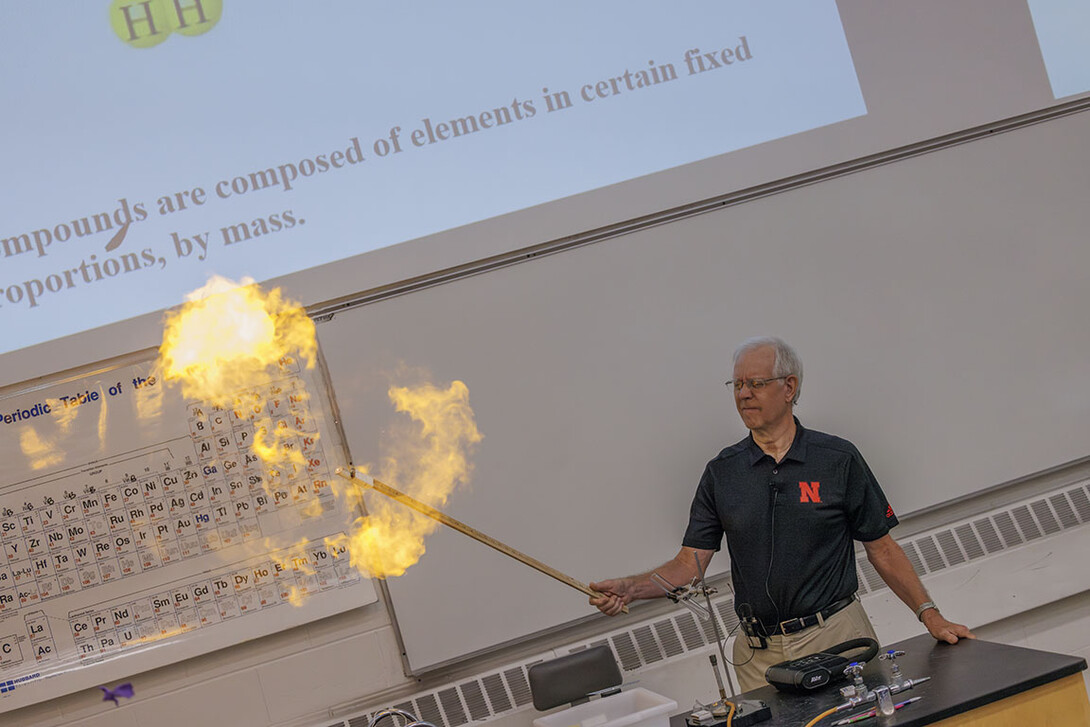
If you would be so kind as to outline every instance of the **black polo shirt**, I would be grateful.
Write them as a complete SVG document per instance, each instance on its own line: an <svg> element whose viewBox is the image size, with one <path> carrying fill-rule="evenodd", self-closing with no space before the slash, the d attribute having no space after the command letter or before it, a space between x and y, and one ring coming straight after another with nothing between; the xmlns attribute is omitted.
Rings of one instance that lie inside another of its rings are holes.
<svg viewBox="0 0 1090 727"><path fill-rule="evenodd" d="M842 438L806 429L795 419L797 432L791 448L779 464L761 450L750 435L708 463L691 506L690 520L682 545L703 550L719 550L722 537L726 535L737 612L742 616L745 603L768 628L783 620L809 615L857 591L853 540L870 541L884 536L898 521L873 474L855 446Z"/></svg>

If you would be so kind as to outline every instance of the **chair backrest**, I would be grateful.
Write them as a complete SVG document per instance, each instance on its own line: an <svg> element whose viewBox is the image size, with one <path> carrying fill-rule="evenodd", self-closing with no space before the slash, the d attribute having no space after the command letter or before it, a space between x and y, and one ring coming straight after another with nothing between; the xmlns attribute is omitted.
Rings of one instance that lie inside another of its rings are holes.
<svg viewBox="0 0 1090 727"><path fill-rule="evenodd" d="M603 645L582 650L566 656L533 665L528 671L529 683L534 705L537 710L544 711L565 703L577 703L587 701L589 694L622 684L622 675L610 648Z"/></svg>

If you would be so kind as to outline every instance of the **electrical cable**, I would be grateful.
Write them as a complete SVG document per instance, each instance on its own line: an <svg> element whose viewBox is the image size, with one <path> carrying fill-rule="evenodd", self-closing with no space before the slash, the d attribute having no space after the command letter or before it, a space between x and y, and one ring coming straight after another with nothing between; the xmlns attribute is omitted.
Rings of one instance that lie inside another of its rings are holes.
<svg viewBox="0 0 1090 727"><path fill-rule="evenodd" d="M770 590L770 580L773 566L775 551L775 517L776 507L778 503L779 487L776 483L770 483L772 500L770 531L770 546L769 563L765 583L765 592L767 597L774 607L776 614L776 621L777 625L782 622L780 609L778 604L772 596Z"/></svg>
<svg viewBox="0 0 1090 727"><path fill-rule="evenodd" d="M814 727L819 721L825 717L830 715L838 711L838 707L832 707L814 718L804 726L807 727Z"/></svg>

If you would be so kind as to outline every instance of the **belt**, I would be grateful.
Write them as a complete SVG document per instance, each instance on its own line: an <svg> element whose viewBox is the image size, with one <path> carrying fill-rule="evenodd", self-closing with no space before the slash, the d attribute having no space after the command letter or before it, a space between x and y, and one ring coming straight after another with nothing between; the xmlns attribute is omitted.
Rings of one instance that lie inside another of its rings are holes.
<svg viewBox="0 0 1090 727"><path fill-rule="evenodd" d="M848 606L854 601L854 595L835 602L813 614L783 621L772 628L769 635L790 634L817 625Z"/></svg>

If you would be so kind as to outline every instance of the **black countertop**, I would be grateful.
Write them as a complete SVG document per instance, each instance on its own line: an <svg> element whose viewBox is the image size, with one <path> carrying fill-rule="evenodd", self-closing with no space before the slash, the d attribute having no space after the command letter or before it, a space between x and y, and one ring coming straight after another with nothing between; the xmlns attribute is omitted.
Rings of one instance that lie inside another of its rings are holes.
<svg viewBox="0 0 1090 727"><path fill-rule="evenodd" d="M880 653L890 649L902 650L906 654L897 660L904 677L915 679L930 676L931 680L893 696L897 704L911 697L923 697L920 701L907 705L880 723L884 727L892 726L905 727L927 725L1085 670L1088 666L1083 658L977 640L964 639L955 645L936 642L928 633L881 648ZM809 694L786 693L769 686L743 693L737 699L760 699L770 706L772 719L760 724L772 727L801 727L824 711L845 701L838 688L850 682L842 680ZM867 687L889 683L889 663L876 658L867 664L863 674ZM824 717L818 724L827 725L871 707L874 703ZM684 727L687 713L672 717L670 727ZM860 727L879 724L876 719L860 722Z"/></svg>

